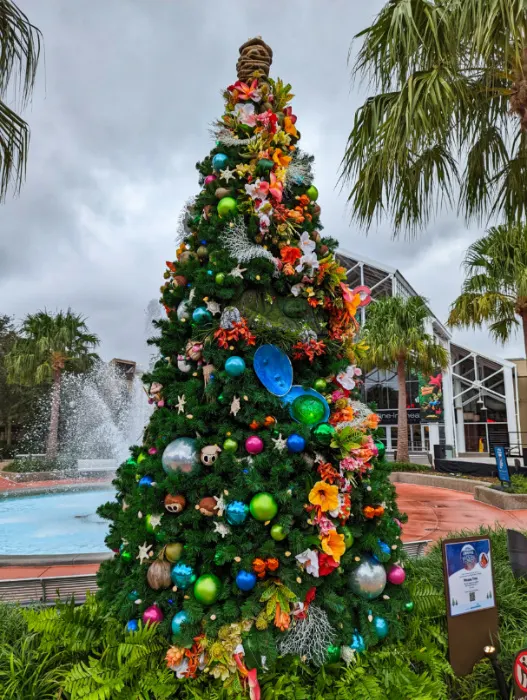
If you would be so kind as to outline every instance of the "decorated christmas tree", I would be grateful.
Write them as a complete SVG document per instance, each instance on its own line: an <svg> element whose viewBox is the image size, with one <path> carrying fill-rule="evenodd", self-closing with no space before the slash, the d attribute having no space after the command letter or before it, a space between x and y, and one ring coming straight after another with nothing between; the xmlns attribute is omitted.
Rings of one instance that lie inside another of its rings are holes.
<svg viewBox="0 0 527 700"><path fill-rule="evenodd" d="M157 323L160 357L147 381L155 408L141 445L117 472L117 501L99 509L112 522L107 540L116 557L102 565L99 576L100 594L132 633L140 623L156 624L167 640L167 663L181 678L203 672L237 685L246 676L257 698L256 674L272 668L278 656L294 655L313 665L349 660L386 638L402 638L405 614L412 608L403 584L401 525L382 443L374 438L378 417L360 401L360 360L367 350L358 340L357 308L368 302L367 289L350 289L335 254L337 241L323 236L311 158L299 149L300 131L290 103L292 86L268 77L273 51L258 37L241 46L237 81L225 89L225 113L213 127L214 149L198 166L201 189L182 212L176 260L168 263L161 297L168 318Z"/></svg>

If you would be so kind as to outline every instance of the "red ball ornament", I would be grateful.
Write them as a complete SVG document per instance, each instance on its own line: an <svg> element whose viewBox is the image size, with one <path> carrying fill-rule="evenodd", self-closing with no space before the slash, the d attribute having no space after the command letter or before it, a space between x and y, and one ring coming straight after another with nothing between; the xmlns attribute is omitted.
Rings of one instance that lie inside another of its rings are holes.
<svg viewBox="0 0 527 700"><path fill-rule="evenodd" d="M248 453L254 455L261 453L264 449L264 445L263 441L260 437L256 435L252 435L246 439L245 443L245 447Z"/></svg>

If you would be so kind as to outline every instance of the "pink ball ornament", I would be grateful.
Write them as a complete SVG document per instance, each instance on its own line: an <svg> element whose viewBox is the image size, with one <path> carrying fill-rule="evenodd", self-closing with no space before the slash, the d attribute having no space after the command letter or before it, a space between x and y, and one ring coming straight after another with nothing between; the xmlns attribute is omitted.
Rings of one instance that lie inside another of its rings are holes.
<svg viewBox="0 0 527 700"><path fill-rule="evenodd" d="M262 439L259 436L253 435L246 439L245 443L245 447L248 453L252 455L258 454L262 452L264 448L264 444Z"/></svg>
<svg viewBox="0 0 527 700"><path fill-rule="evenodd" d="M405 570L400 566L395 564L390 567L387 573L387 577L389 582L395 585L401 585L405 581L406 575Z"/></svg>
<svg viewBox="0 0 527 700"><path fill-rule="evenodd" d="M206 176L204 181L205 185L208 185L217 179L217 176L213 174L209 174L211 175Z"/></svg>
<svg viewBox="0 0 527 700"><path fill-rule="evenodd" d="M157 449L154 447L152 447L148 449L148 453L151 455L153 455L157 454Z"/></svg>
<svg viewBox="0 0 527 700"><path fill-rule="evenodd" d="M163 612L157 604L153 604L144 611L142 619L144 624L156 624L162 622L164 618Z"/></svg>

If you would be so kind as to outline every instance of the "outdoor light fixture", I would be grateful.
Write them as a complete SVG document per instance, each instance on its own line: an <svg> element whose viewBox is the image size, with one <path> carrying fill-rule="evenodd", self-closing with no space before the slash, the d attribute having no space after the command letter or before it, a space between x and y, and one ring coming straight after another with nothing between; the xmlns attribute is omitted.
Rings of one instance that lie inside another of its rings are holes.
<svg viewBox="0 0 527 700"><path fill-rule="evenodd" d="M498 662L496 647L489 645L482 648L485 655L491 662L495 675L500 695L503 700L509 700L509 689L508 689L504 674Z"/></svg>

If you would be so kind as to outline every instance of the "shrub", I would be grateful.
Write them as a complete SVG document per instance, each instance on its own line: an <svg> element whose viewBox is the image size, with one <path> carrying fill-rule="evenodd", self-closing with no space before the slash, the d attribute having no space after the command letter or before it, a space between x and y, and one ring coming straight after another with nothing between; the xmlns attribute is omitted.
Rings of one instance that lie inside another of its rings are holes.
<svg viewBox="0 0 527 700"><path fill-rule="evenodd" d="M428 465L414 463L400 462L395 461L395 462L389 462L392 472L396 472L400 471L407 472L430 472L432 468Z"/></svg>
<svg viewBox="0 0 527 700"><path fill-rule="evenodd" d="M517 494L527 494L527 476L520 474L512 474L510 478L511 483L510 492Z"/></svg>
<svg viewBox="0 0 527 700"><path fill-rule="evenodd" d="M74 464L70 461L65 461L61 459L49 460L44 457L30 457L26 458L16 458L2 471L13 473L26 473L37 472L62 471L74 468Z"/></svg>

